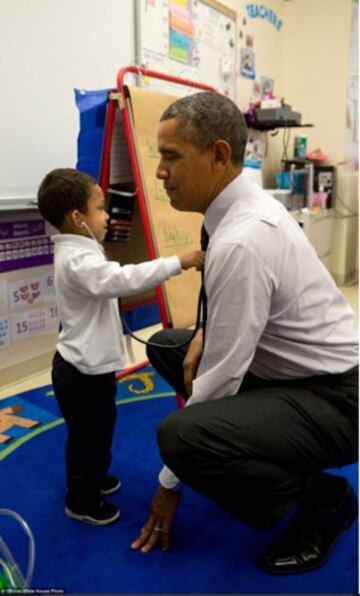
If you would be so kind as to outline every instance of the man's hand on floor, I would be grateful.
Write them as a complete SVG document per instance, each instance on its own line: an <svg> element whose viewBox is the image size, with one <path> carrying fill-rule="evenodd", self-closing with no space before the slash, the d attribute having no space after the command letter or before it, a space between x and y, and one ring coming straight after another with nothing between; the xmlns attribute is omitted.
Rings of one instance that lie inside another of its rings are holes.
<svg viewBox="0 0 360 596"><path fill-rule="evenodd" d="M146 553L152 550L158 543L163 551L167 551L170 546L170 532L173 521L175 517L181 496L181 492L166 489L160 485L151 503L151 513L149 519L143 527L139 536L131 545L131 549L140 549L141 553Z"/></svg>

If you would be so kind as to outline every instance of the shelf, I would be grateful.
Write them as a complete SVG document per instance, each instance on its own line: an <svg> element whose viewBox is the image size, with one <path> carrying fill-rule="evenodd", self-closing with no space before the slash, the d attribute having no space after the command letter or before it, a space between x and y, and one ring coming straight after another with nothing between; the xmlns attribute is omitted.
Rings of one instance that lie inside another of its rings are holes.
<svg viewBox="0 0 360 596"><path fill-rule="evenodd" d="M320 210L315 212L311 211L299 210L290 210L289 212L294 218L297 222L303 224L308 221L318 221L326 219L334 216L334 211L331 207L326 209Z"/></svg>
<svg viewBox="0 0 360 596"><path fill-rule="evenodd" d="M276 130L280 128L306 128L313 127L313 124L301 124L289 123L285 121L283 122L273 122L267 123L253 122L246 120L248 128L250 128L262 131L267 131Z"/></svg>
<svg viewBox="0 0 360 596"><path fill-rule="evenodd" d="M37 203L36 199L28 198L22 198L6 199L0 198L0 212L27 211L37 211L38 209Z"/></svg>

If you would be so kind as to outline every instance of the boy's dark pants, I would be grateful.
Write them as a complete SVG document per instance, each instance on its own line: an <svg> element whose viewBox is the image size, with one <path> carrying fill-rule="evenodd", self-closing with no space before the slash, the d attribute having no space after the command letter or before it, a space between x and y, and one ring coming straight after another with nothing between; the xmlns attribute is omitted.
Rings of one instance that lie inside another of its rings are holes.
<svg viewBox="0 0 360 596"><path fill-rule="evenodd" d="M116 392L116 381L115 372L97 375L86 375L81 373L72 365L64 360L57 351L53 360L52 377L53 387L58 404L68 427L68 435L66 445L67 494L66 505L72 509L87 509L99 502L101 485L109 469L111 458L111 450L116 418L115 396Z"/></svg>

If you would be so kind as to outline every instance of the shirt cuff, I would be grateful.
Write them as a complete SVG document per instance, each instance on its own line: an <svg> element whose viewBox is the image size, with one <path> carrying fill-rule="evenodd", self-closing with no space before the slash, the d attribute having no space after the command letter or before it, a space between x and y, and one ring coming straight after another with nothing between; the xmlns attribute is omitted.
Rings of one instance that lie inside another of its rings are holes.
<svg viewBox="0 0 360 596"><path fill-rule="evenodd" d="M181 486L181 482L173 473L168 467L164 466L161 471L159 475L159 481L161 485L165 488L169 490L176 490L176 491L180 490Z"/></svg>
<svg viewBox="0 0 360 596"><path fill-rule="evenodd" d="M169 277L180 274L182 271L180 260L178 256L174 256L170 257L164 258L165 266Z"/></svg>

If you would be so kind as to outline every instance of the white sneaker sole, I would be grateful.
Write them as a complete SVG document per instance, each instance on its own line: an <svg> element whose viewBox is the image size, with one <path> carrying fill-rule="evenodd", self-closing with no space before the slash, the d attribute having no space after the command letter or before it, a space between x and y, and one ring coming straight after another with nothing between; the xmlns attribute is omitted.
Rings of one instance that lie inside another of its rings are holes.
<svg viewBox="0 0 360 596"><path fill-rule="evenodd" d="M65 507L65 514L69 517L76 520L91 524L91 525L102 526L108 525L116 521L120 516L120 511L117 511L114 516L105 520L99 520L94 518L89 515L77 514L71 510L67 507Z"/></svg>
<svg viewBox="0 0 360 596"><path fill-rule="evenodd" d="M118 481L118 484L114 486L110 489L106 490L100 490L100 494L103 495L110 495L115 493L120 489L121 485L121 481Z"/></svg>

